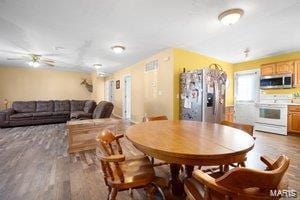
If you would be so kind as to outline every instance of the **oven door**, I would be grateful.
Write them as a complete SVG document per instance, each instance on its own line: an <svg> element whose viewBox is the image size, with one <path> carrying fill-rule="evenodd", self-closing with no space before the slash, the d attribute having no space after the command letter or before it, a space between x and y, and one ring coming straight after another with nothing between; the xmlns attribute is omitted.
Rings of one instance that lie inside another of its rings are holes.
<svg viewBox="0 0 300 200"><path fill-rule="evenodd" d="M256 122L266 124L268 124L280 126L287 126L287 107L286 105L282 105L264 104L259 104L258 106Z"/></svg>

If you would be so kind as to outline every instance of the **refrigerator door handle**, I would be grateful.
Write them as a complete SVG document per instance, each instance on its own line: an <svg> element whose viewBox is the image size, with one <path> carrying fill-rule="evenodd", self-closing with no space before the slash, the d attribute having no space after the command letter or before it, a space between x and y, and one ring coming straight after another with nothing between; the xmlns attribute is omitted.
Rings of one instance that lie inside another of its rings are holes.
<svg viewBox="0 0 300 200"><path fill-rule="evenodd" d="M216 113L215 109L216 107L215 103L216 105L216 90L215 86L216 88L215 81L213 81L213 115L217 114Z"/></svg>

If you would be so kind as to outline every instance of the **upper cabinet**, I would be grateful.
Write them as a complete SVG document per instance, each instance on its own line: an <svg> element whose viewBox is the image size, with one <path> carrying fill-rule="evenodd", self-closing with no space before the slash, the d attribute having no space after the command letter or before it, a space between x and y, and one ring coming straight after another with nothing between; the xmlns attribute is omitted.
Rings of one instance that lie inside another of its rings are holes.
<svg viewBox="0 0 300 200"><path fill-rule="evenodd" d="M300 87L300 60L296 60L294 66L294 86L299 87Z"/></svg>
<svg viewBox="0 0 300 200"><path fill-rule="evenodd" d="M272 75L281 74L290 73L294 73L294 61L286 61L282 62L266 64L263 64L261 67L261 75L263 76Z"/></svg>
<svg viewBox="0 0 300 200"><path fill-rule="evenodd" d="M261 75L263 76L272 75L276 73L275 70L276 72L276 64L274 63L270 64L265 64L261 66Z"/></svg>
<svg viewBox="0 0 300 200"><path fill-rule="evenodd" d="M276 74L278 74L293 73L294 71L294 61L284 61L286 62L282 62L276 63Z"/></svg>

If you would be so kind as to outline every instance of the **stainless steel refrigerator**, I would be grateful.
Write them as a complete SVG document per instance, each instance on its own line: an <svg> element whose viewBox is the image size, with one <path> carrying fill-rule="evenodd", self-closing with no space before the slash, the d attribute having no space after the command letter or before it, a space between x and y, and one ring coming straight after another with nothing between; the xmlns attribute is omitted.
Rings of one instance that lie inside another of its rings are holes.
<svg viewBox="0 0 300 200"><path fill-rule="evenodd" d="M227 76L225 72L220 67L216 65L211 66L203 69L190 72L185 72L180 74L180 119L184 120L203 121L207 122L218 123L224 120L225 114L225 105L226 83Z"/></svg>

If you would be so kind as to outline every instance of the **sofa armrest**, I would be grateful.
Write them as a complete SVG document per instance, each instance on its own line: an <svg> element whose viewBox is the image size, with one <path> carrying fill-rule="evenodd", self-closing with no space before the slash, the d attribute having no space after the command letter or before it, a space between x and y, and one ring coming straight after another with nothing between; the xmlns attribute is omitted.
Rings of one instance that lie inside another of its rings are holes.
<svg viewBox="0 0 300 200"><path fill-rule="evenodd" d="M0 121L9 121L10 115L12 115L14 112L15 111L11 108L8 109L0 111Z"/></svg>

